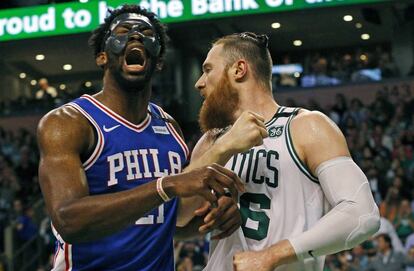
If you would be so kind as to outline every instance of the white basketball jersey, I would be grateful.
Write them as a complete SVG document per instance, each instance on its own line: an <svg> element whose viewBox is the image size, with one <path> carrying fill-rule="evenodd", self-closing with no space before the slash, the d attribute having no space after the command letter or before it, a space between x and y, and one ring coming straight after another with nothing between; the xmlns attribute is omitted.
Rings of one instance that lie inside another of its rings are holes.
<svg viewBox="0 0 414 271"><path fill-rule="evenodd" d="M233 156L225 166L234 171L244 181L247 192L239 196L239 205L242 216L242 226L228 238L218 241L211 241L209 260L205 271L233 271L232 261L234 254L239 251L260 250L270 246L281 240L299 235L314 225L325 213L326 203L323 193L316 177L312 175L305 165L299 159L292 145L289 129L290 122L297 115L299 108L280 107L272 119L265 124L269 133L269 138L264 139L263 145L253 148L246 152ZM324 257L319 257L278 267L276 271L323 271Z"/></svg>

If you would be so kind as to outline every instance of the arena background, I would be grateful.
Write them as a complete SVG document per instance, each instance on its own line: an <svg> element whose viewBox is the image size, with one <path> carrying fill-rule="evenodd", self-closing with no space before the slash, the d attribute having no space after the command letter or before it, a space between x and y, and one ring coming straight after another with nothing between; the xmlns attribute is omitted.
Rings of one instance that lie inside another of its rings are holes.
<svg viewBox="0 0 414 271"><path fill-rule="evenodd" d="M123 3L138 3L154 11L168 27L168 33L171 39L164 70L154 80L153 101L161 105L182 125L187 143L191 149L200 135L197 123L197 113L202 101L193 85L200 75L202 62L213 39L235 32L248 31L267 34L270 38L269 47L274 63L273 93L279 104L299 106L322 111L333 119L343 131L354 159L368 176L375 199L380 207L383 225L388 222L392 227L380 230L392 235L397 245L393 248L403 253L407 267L399 270L410 270L414 257L410 235L414 233L414 149L414 0L207 0L77 1L15 0L0 2L0 264L0 270L49 270L53 261L54 242L39 188L37 176L38 153L35 137L37 121L48 111L84 93L93 93L100 90L102 73L95 65L92 50L86 45L90 32L105 15L104 8L117 6ZM367 262L375 260L375 254L381 251L372 240L352 250L328 257L325 270L363 270ZM177 270L201 270L205 263L208 251L208 239L200 239L186 242L175 242ZM50 86L49 95L39 88L40 78L46 78Z"/></svg>

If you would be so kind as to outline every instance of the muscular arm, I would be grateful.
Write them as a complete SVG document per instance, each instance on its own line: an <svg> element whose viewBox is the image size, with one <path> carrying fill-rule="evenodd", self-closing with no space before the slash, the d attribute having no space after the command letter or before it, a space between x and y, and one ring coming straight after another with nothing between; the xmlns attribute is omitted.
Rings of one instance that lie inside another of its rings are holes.
<svg viewBox="0 0 414 271"><path fill-rule="evenodd" d="M63 107L46 115L41 121L38 128L38 140L40 151L39 180L46 204L54 225L64 240L71 243L98 239L118 231L133 223L149 211L163 203L157 191L155 180L126 191L101 195L89 195L86 177L80 157L93 148L94 144L93 128L89 122L73 108ZM217 200L215 196L211 194L210 190L221 191L225 187L235 191L235 181L241 185L240 180L236 180L222 172L222 168L214 165L214 170L203 168L171 176L164 177L164 190L171 197L187 197L195 195L203 196L205 200L213 201Z"/></svg>
<svg viewBox="0 0 414 271"><path fill-rule="evenodd" d="M371 193L366 177L350 158L345 139L338 127L322 113L305 111L297 116L292 122L290 127L294 145L300 157L310 169L314 175L318 176L322 188L333 209L318 221L313 227L299 235L277 243L254 256L264 256L263 260L268 264L270 270L280 265L292 262L299 259L328 254L351 248L377 231L379 226L379 214ZM234 261L242 261L253 253L247 255L239 254ZM235 270L246 270L241 268Z"/></svg>
<svg viewBox="0 0 414 271"><path fill-rule="evenodd" d="M144 214L162 203L156 191L154 181L131 190L110 194L90 196L85 174L80 157L83 152L93 146L93 129L86 119L75 110L70 108L61 108L46 115L41 121L38 128L38 142L40 149L39 179L44 198L54 226L65 241L72 243L97 239L117 231L133 223Z"/></svg>

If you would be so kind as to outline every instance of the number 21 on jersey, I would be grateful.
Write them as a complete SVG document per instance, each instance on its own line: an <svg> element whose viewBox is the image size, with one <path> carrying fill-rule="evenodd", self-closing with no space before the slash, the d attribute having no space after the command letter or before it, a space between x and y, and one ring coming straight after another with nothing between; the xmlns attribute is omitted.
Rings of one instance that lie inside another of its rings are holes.
<svg viewBox="0 0 414 271"><path fill-rule="evenodd" d="M160 204L162 205L158 206L158 215L150 214L146 216L142 217L135 222L135 225L143 225L160 224L164 223L164 204Z"/></svg>

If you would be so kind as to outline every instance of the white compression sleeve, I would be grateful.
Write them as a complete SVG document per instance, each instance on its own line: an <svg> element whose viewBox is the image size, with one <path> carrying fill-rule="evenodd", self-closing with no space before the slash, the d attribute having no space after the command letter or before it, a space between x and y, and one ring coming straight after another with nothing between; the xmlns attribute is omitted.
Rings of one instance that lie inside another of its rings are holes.
<svg viewBox="0 0 414 271"><path fill-rule="evenodd" d="M315 257L335 253L342 250L350 249L365 240L379 230L380 220L379 212L372 195L367 178L361 170L350 157L338 157L320 164L316 170L323 191L327 199L333 208L324 216L311 228L307 231L295 237L289 239L294 249L299 260L302 260L309 257Z"/></svg>

